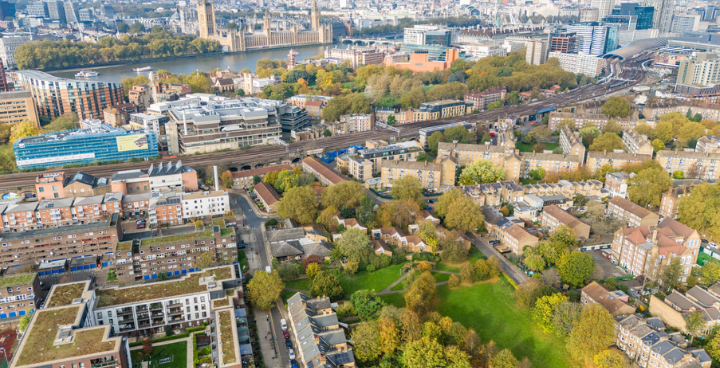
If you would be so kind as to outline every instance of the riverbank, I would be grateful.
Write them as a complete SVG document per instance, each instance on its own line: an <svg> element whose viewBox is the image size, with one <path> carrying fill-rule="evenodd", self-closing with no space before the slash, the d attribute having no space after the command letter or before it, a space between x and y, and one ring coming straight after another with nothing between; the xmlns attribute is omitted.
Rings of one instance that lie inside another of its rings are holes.
<svg viewBox="0 0 720 368"><path fill-rule="evenodd" d="M171 57L157 58L144 58L129 60L125 60L100 64L95 64L58 69L56 68L38 69L45 72L55 71L53 72L67 72L84 70L89 69L101 69L116 66L133 64L138 63L149 63L187 59L207 57L222 55L237 55L265 51L288 50L300 47L310 47L329 46L334 44L332 43L317 43L308 45L256 48L242 51L228 52L220 52L185 55Z"/></svg>
<svg viewBox="0 0 720 368"><path fill-rule="evenodd" d="M300 60L317 55L324 52L325 47L332 47L332 44L314 44L301 46L286 46L274 48L254 49L230 53L226 52L197 54L162 58L149 58L133 60L126 60L108 63L69 67L60 69L44 69L44 71L58 77L73 79L75 74L78 70L89 69L100 71L100 76L86 79L93 81L118 82L124 77L134 77L142 73L135 72L131 69L150 66L156 71L163 69L176 74L189 74L197 70L210 71L219 68L227 68L237 71L247 68L254 71L258 60L263 58L276 59L287 59L289 49L298 53L295 60Z"/></svg>

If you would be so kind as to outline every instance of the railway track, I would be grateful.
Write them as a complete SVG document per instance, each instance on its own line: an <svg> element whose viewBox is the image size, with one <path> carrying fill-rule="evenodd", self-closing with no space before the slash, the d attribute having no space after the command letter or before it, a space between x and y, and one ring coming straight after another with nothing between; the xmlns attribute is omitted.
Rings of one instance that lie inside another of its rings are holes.
<svg viewBox="0 0 720 368"><path fill-rule="evenodd" d="M290 157L296 159L306 151L322 148L327 151L346 148L351 145L361 144L370 139L393 139L397 133L382 129L377 130L291 143L286 147L281 145L261 146L230 151L216 152L197 155L181 156L174 160L181 160L183 164L197 168L219 163L226 164L230 167L240 169L245 166ZM482 123L487 121L492 122L499 118L514 115L533 114L539 110L554 106L560 106L595 99L634 86L644 79L645 73L640 69L630 69L623 67L619 78L626 79L634 75L634 80L611 88L605 85L590 85L562 94L556 95L535 103L519 105L463 116L406 124L398 126L400 137L411 137L417 135L420 129L457 122L465 121ZM11 190L32 187L37 176L43 173L62 170L69 175L80 171L97 176L109 177L113 173L126 170L145 169L152 163L158 164L164 161L158 159L141 162L131 162L103 165L8 174L0 176L0 190ZM634 64L634 60L626 60L615 65L625 65Z"/></svg>

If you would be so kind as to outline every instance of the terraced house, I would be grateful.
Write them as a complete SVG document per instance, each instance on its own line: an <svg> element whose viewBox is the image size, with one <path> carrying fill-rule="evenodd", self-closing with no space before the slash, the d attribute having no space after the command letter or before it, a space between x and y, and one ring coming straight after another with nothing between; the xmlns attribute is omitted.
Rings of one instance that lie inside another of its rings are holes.
<svg viewBox="0 0 720 368"><path fill-rule="evenodd" d="M235 290L240 284L233 266L221 266L190 274L179 279L141 285L100 289L94 290L95 297L91 304L88 318L92 320L94 324L103 326L107 325L112 326L116 334L127 335L143 330L148 333L163 332L166 326L173 326L173 328L187 328L211 322L212 300L226 298L226 290Z"/></svg>
<svg viewBox="0 0 720 368"><path fill-rule="evenodd" d="M297 358L305 367L325 367L352 368L356 366L352 349L346 338L344 331L347 326L339 321L337 315L333 310L329 298L325 297L312 298L301 293L297 293L288 299L288 309L290 330L297 342Z"/></svg>

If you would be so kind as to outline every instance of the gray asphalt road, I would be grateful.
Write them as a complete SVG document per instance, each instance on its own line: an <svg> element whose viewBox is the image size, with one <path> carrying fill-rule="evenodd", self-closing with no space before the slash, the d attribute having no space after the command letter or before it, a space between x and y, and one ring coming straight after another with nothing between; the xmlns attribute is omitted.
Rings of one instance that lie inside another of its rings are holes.
<svg viewBox="0 0 720 368"><path fill-rule="evenodd" d="M245 225L251 227L254 233L256 241L251 251L258 250L258 254L263 269L271 264L267 258L267 253L264 248L265 246L260 225L267 220L256 215L246 197L242 196L236 196L236 202L242 210L244 217ZM280 320L283 318L277 306L271 310L271 316L273 320L273 331L278 349L280 361L282 367L290 367L290 359L283 335Z"/></svg>
<svg viewBox="0 0 720 368"><path fill-rule="evenodd" d="M495 256L499 259L503 271L518 284L522 283L527 277L523 272L511 263L488 243L487 240L479 238L471 233L466 233L473 243L486 257Z"/></svg>

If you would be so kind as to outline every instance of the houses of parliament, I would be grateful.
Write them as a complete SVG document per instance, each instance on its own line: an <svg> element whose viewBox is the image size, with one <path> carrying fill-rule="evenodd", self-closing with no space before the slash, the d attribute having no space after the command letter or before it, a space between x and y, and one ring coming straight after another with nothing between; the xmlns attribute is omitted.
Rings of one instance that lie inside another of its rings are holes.
<svg viewBox="0 0 720 368"><path fill-rule="evenodd" d="M283 30L272 30L270 14L266 11L261 32L255 32L250 25L245 29L220 31L216 28L214 4L213 0L198 0L198 13L199 33L201 38L218 40L227 52L247 51L247 50L318 44L332 43L333 37L332 25L321 25L319 11L315 2L311 13L311 30L301 30L299 25L294 24Z"/></svg>

